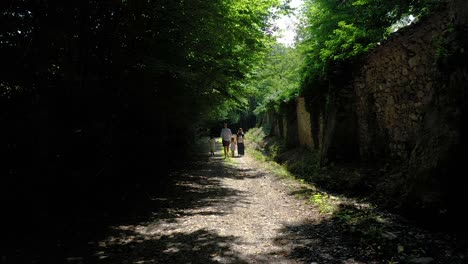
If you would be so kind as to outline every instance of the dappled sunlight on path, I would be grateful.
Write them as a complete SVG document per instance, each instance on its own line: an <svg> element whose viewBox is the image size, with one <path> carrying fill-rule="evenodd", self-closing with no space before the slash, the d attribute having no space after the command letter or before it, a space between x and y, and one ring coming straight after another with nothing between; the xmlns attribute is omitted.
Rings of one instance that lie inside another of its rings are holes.
<svg viewBox="0 0 468 264"><path fill-rule="evenodd" d="M197 160L184 165L171 174L172 184L165 194L151 199L152 206L147 208L152 211L150 218L135 217L112 227L105 238L97 242L92 260L101 263L279 263L291 264L298 263L356 264L387 263L393 260L396 252L407 261L432 260L428 252L441 256L438 263L463 264L463 256L445 261L443 255L451 247L422 231L399 223L397 219L370 212L365 205L341 198L341 203L334 212L322 213L307 200L297 197L306 192L310 191L305 184L286 178L281 178L249 156L224 159L219 147L215 155L200 155ZM414 243L413 239L424 237L429 240ZM73 258L67 263L83 263Z"/></svg>
<svg viewBox="0 0 468 264"><path fill-rule="evenodd" d="M262 171L257 170L246 163L247 157L223 159L218 151L215 155L193 163L188 169L175 172L172 176L175 180L175 184L165 197L153 197L157 209L149 221L130 223L113 227L108 237L100 242L95 256L101 263L299 263L288 257L291 251L290 245L278 243L277 239L288 225L303 224L314 219L313 211L303 202L290 197L274 177Z"/></svg>

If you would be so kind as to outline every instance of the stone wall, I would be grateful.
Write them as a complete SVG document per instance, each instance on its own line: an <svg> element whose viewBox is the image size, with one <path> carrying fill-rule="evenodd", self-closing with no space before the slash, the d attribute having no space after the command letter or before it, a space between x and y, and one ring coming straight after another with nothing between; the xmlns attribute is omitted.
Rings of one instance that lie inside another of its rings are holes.
<svg viewBox="0 0 468 264"><path fill-rule="evenodd" d="M437 61L438 43L444 36L444 32L448 30L449 24L449 18L444 14L439 14L430 19L406 28L400 32L393 34L391 38L368 54L364 62L364 66L360 68L353 81L357 98L357 112L359 117L360 137L360 150L364 157L391 155L391 157L408 158L410 151L414 148L428 105L433 101L437 83L438 70L436 62Z"/></svg>
<svg viewBox="0 0 468 264"><path fill-rule="evenodd" d="M306 110L306 106L304 97L300 97L298 98L297 99L297 115L298 137L298 141L300 145L300 146L304 146L308 148L308 149L312 149L314 148L312 136L311 121L311 117L310 113Z"/></svg>
<svg viewBox="0 0 468 264"><path fill-rule="evenodd" d="M321 99L322 103L317 102L311 107L312 111L312 124L319 124L314 128L318 131L312 133L313 138L318 133L317 139L313 142L319 142L318 149L320 152L320 164L325 165L331 162L347 162L359 160L360 157L359 152L357 132L357 122L355 102L356 98L353 87L350 81L352 74L351 67L346 64L344 65L336 66L333 72L329 77L328 89Z"/></svg>
<svg viewBox="0 0 468 264"><path fill-rule="evenodd" d="M397 32L386 41L366 55L360 65L356 68L351 81L355 91L358 123L359 146L361 157L370 164L393 164L393 172L384 172L377 187L381 193L399 202L400 206L408 208L416 214L423 208L435 208L448 207L468 200L468 195L464 194L460 186L467 186L461 172L465 151L462 146L463 132L463 113L465 108L464 95L468 81L466 48L468 43L466 18L467 4L462 1L452 1L447 10Z"/></svg>
<svg viewBox="0 0 468 264"><path fill-rule="evenodd" d="M288 148L293 148L297 146L299 141L298 134L298 117L296 111L297 107L296 102L293 101L288 103L283 104L280 109L281 117L282 124L281 135L285 140L286 146Z"/></svg>
<svg viewBox="0 0 468 264"><path fill-rule="evenodd" d="M460 172L466 156L462 143L465 136L463 126L466 107L464 95L468 81L467 63L468 59L468 1L452 0L446 10L398 31L377 47L356 61L334 66L325 87L315 87L316 95L297 99L298 138L300 144L320 153L321 163L359 160L376 169L372 176L378 192L403 207L412 208L439 208L464 201L468 202L468 196L461 186L466 186L467 182Z"/></svg>
<svg viewBox="0 0 468 264"><path fill-rule="evenodd" d="M452 0L446 10L434 15L396 32L381 44L356 61L334 66L329 77L329 83L313 90L321 92L310 97L298 97L296 104L297 126L297 138L298 144L320 153L321 161L360 160L376 165L389 163L416 168L438 163L444 159L442 152L451 155L446 152L461 141L461 127L464 104L463 94L467 81L466 56L468 2L460 0ZM275 132L283 137L290 133L289 129L288 115L282 115L277 121Z"/></svg>

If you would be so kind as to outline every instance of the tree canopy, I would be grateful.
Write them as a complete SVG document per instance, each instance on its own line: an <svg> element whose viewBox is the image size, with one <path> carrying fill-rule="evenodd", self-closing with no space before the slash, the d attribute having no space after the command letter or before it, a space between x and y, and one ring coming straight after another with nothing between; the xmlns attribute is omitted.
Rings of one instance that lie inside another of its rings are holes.
<svg viewBox="0 0 468 264"><path fill-rule="evenodd" d="M287 47L281 44L277 44L272 47L271 51L267 54L262 62L249 79L248 85L255 91L256 104L254 112L259 115L273 108L277 110L281 104L294 100L299 95L300 75L300 71L303 59L299 51L292 47Z"/></svg>
<svg viewBox="0 0 468 264"><path fill-rule="evenodd" d="M8 191L1 194L21 209L20 201L24 201L23 206L31 206L39 211L44 210L45 201L50 212L74 208L72 214L93 206L113 205L105 200L119 201L133 188L152 188L148 181L162 187L168 174L168 164L183 157L192 144L197 127L211 120L222 121L248 106L247 99L251 92L243 82L266 51L272 39L266 32L272 7L279 7L279 0L207 0L145 1L136 0L120 1L51 1L17 0L0 3L0 66L0 92L1 152L6 157L0 168L7 181ZM63 208L57 205L61 201L69 201L69 207Z"/></svg>
<svg viewBox="0 0 468 264"><path fill-rule="evenodd" d="M4 173L30 173L26 167L40 169L53 164L53 169L44 169L50 174L59 176L62 172L89 175L106 173L127 163L144 168L150 167L152 150L158 148L172 151L188 146L196 127L211 122L219 122L224 119L236 120L254 105L259 113L270 107L275 108L301 94L299 88L311 87L310 82L326 80L329 65L352 58L370 49L387 36L391 27L409 15L420 16L441 2L437 0L390 1L376 0L331 1L325 0L306 1L298 49L276 45L269 31L271 19L275 12L285 11L288 1L270 0L205 1L199 0L155 1L99 1L93 0L73 2L20 0L2 2L1 7L0 53L2 57L0 76L0 104L4 126L1 136L8 142L2 149L10 159ZM30 166L23 166L22 160L31 161Z"/></svg>

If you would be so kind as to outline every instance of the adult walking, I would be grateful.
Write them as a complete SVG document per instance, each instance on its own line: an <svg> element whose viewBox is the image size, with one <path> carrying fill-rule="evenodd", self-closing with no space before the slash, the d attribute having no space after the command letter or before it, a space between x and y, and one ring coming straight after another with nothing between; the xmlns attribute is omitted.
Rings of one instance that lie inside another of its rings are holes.
<svg viewBox="0 0 468 264"><path fill-rule="evenodd" d="M228 127L227 123L224 123L224 127L221 131L221 136L224 152L224 158L227 158L229 154L229 150L232 134L231 130Z"/></svg>
<svg viewBox="0 0 468 264"><path fill-rule="evenodd" d="M244 148L245 150L244 141L245 135L242 129L243 128L239 128L237 134L236 133L237 139L237 147L238 155L240 156L244 156Z"/></svg>

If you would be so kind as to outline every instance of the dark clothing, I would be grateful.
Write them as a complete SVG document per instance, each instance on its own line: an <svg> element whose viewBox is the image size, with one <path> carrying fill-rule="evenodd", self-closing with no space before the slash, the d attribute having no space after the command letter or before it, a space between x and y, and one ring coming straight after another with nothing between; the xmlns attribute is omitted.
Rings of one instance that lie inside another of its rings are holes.
<svg viewBox="0 0 468 264"><path fill-rule="evenodd" d="M223 146L230 146L230 141L227 141L223 140L222 143L223 141Z"/></svg>
<svg viewBox="0 0 468 264"><path fill-rule="evenodd" d="M244 133L242 132L238 132L237 135L237 141L238 151L238 155L244 155L244 148L245 150L244 141Z"/></svg>
<svg viewBox="0 0 468 264"><path fill-rule="evenodd" d="M237 147L238 155L244 155L244 143L237 143Z"/></svg>

